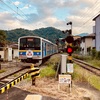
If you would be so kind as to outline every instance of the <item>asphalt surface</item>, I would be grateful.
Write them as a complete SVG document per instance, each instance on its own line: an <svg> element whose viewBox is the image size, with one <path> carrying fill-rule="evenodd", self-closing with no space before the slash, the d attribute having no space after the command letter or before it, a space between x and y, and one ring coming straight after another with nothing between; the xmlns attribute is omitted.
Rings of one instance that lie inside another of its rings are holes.
<svg viewBox="0 0 100 100"><path fill-rule="evenodd" d="M0 94L0 100L24 100L28 94L29 95L33 93L28 92L29 91L22 90L18 88L14 87L11 87L9 90L4 92L5 93ZM57 100L59 99L50 98L52 97L47 97L43 96L42 99L43 100ZM1 83L0 86L1 88ZM33 95L34 95L35 94L33 94Z"/></svg>

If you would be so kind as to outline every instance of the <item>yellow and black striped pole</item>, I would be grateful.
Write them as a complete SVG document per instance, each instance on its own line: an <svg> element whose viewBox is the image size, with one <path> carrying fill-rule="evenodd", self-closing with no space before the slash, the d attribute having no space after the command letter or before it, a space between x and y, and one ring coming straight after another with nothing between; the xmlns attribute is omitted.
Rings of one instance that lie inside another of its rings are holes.
<svg viewBox="0 0 100 100"><path fill-rule="evenodd" d="M40 69L38 68L34 68L34 63L33 65L32 63L31 68L29 72L29 74L31 74L32 81L32 85L35 85L36 76L39 76L40 72Z"/></svg>

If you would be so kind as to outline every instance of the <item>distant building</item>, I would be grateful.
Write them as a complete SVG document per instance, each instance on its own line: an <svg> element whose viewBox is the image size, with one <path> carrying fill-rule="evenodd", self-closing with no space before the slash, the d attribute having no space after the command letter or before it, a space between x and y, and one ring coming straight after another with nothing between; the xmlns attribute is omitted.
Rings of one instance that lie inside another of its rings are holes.
<svg viewBox="0 0 100 100"><path fill-rule="evenodd" d="M12 58L14 58L18 57L18 44L13 44L9 46L12 48Z"/></svg>
<svg viewBox="0 0 100 100"><path fill-rule="evenodd" d="M99 51L100 51L100 14L98 15L92 20L95 21L95 26L93 27L93 31L95 34L95 42L96 50Z"/></svg>
<svg viewBox="0 0 100 100"><path fill-rule="evenodd" d="M11 61L15 58L18 57L18 44L9 44L11 45L7 45L7 47L0 47L0 53L1 57L3 60L4 61Z"/></svg>
<svg viewBox="0 0 100 100"><path fill-rule="evenodd" d="M81 36L73 36L74 40L73 46L74 45L75 46L79 46L80 48Z"/></svg>
<svg viewBox="0 0 100 100"><path fill-rule="evenodd" d="M95 34L88 34L90 35L81 37L81 45L80 43L81 50L81 54L82 54L86 55L89 54L91 49L94 48L95 48Z"/></svg>

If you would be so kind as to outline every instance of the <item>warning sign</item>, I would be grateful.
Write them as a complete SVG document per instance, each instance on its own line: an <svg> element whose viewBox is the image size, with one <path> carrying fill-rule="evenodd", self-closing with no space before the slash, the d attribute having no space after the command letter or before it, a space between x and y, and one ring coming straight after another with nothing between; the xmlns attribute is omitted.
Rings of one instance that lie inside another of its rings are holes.
<svg viewBox="0 0 100 100"><path fill-rule="evenodd" d="M71 75L59 75L59 83L64 83L71 84Z"/></svg>
<svg viewBox="0 0 100 100"><path fill-rule="evenodd" d="M72 73L73 73L73 64L72 63L68 63L67 66L67 72Z"/></svg>

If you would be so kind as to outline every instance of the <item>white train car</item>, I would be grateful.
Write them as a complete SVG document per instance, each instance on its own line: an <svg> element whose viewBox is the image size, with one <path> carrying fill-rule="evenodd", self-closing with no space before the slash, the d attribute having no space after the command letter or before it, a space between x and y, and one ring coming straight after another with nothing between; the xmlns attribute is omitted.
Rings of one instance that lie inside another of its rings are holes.
<svg viewBox="0 0 100 100"><path fill-rule="evenodd" d="M42 63L42 59L43 60L48 57L49 57L54 54L58 52L57 45L48 40L45 39L37 36L22 36L24 37L20 37L18 40L18 45L19 55L19 59L23 62L29 62L33 63L40 64Z"/></svg>

